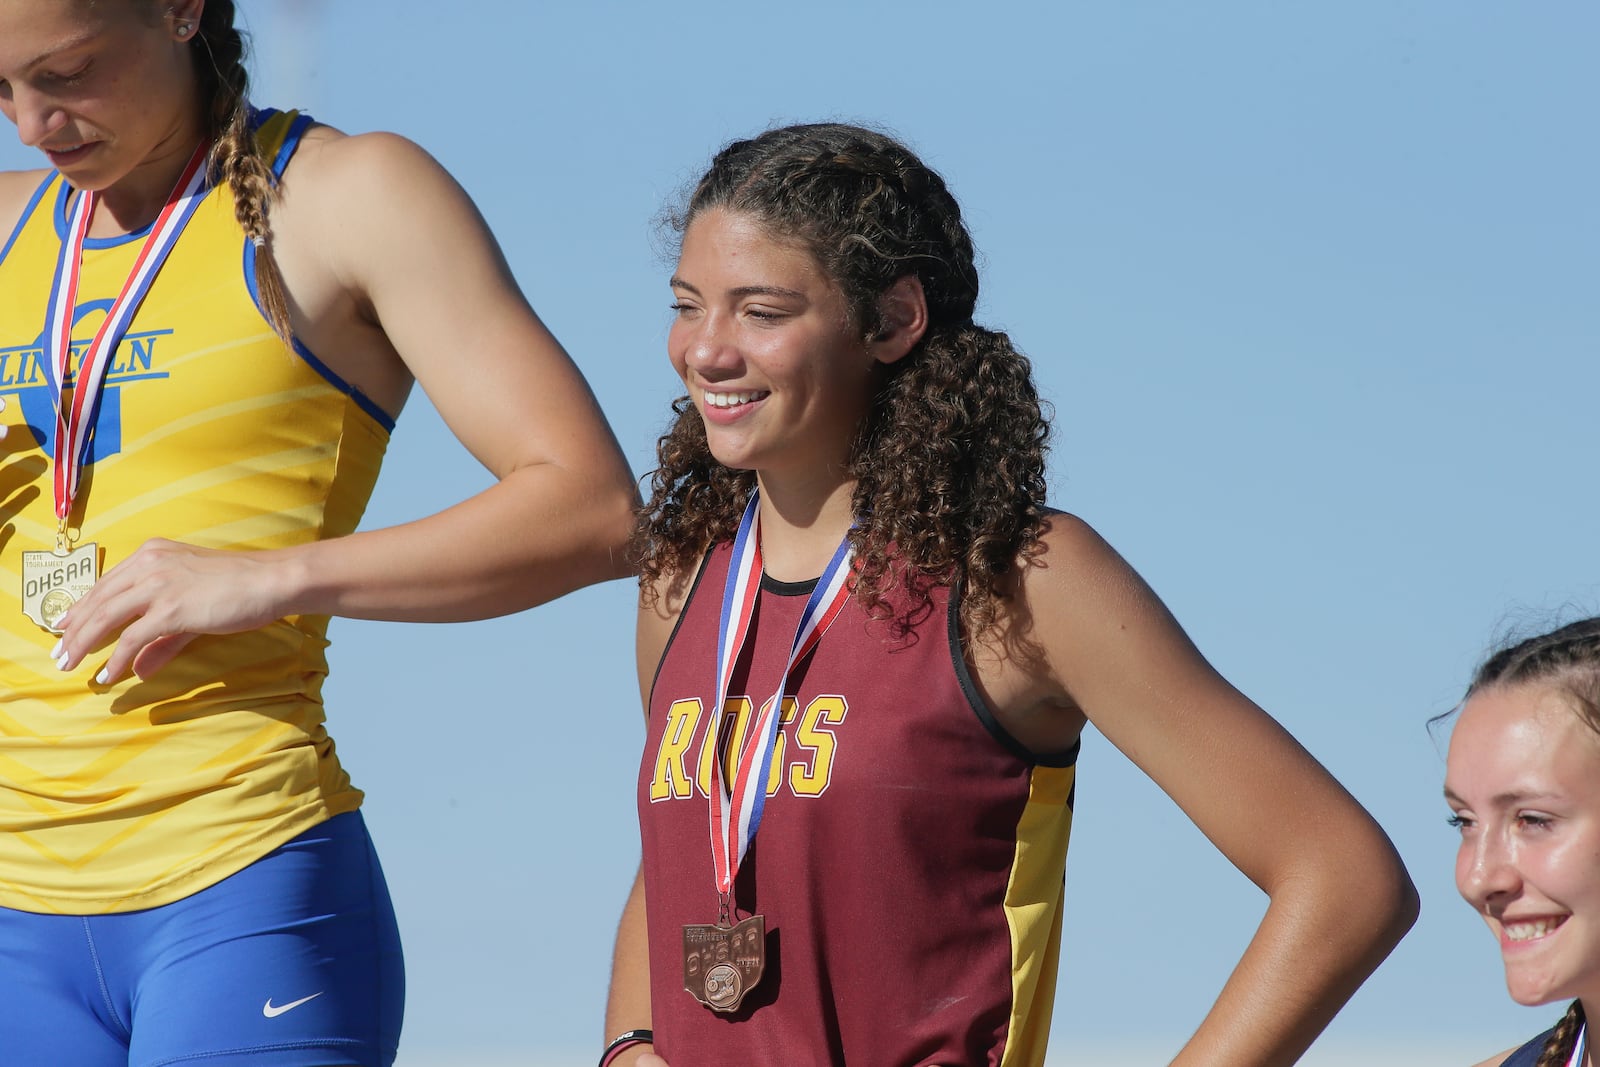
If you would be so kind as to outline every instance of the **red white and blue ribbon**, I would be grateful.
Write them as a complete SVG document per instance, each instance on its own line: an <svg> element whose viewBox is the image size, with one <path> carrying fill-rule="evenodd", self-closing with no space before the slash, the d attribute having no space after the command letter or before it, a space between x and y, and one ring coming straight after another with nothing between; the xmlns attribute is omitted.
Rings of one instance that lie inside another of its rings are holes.
<svg viewBox="0 0 1600 1067"><path fill-rule="evenodd" d="M773 698L758 707L734 762L731 788L724 788L721 758L711 759L710 826L715 877L720 894L730 894L740 865L760 825L787 680L795 665L808 657L849 598L852 550L848 538L843 540L809 596L791 644L790 653ZM758 492L753 491L735 539L724 591L718 642L716 698L713 722L719 729L734 669L748 634L762 573Z"/></svg>
<svg viewBox="0 0 1600 1067"><path fill-rule="evenodd" d="M211 185L206 165L209 143L199 144L143 242L129 276L85 352L74 377L71 366L73 326L84 242L100 195L91 190L80 193L68 222L47 307L45 332L46 362L57 413L54 483L56 516L64 529L78 489L80 474L87 455L97 402L113 356L151 284Z"/></svg>
<svg viewBox="0 0 1600 1067"><path fill-rule="evenodd" d="M1567 1067L1582 1067L1585 1060L1587 1041L1587 1028L1586 1023L1580 1031L1574 1046L1572 1055L1568 1062Z"/></svg>

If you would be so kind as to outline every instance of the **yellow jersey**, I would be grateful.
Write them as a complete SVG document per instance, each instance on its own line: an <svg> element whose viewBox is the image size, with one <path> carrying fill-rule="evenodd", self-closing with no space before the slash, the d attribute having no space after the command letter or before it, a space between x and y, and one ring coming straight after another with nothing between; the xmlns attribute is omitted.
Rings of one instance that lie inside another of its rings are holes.
<svg viewBox="0 0 1600 1067"><path fill-rule="evenodd" d="M56 419L44 361L44 318L73 190L54 172L43 181L0 253L0 389L9 433L0 443L0 906L35 912L90 914L142 909L171 902L217 882L317 823L361 803L326 734L320 688L326 673L326 616L285 618L251 633L199 637L148 682L132 676L105 687L92 681L103 655L62 674L48 655L58 638L22 614L22 552L53 547L56 528L51 475ZM254 249L235 220L232 192L224 185L209 190L158 274L111 359L71 522L108 571L150 538L163 537L216 549L265 550L347 535L355 529L372 490L393 423L386 415L297 344L288 345L271 330L255 300ZM144 235L86 241L72 329L74 370L126 277ZM279 175L311 120L292 113L262 112L258 137Z"/></svg>

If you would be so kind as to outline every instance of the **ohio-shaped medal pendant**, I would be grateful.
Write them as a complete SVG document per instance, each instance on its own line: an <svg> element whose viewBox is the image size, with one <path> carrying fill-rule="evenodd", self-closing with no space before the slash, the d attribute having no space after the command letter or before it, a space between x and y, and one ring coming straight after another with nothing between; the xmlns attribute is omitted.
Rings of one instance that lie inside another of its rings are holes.
<svg viewBox="0 0 1600 1067"><path fill-rule="evenodd" d="M60 634L59 621L63 614L92 587L98 577L98 551L96 543L86 543L66 552L44 551L23 551L22 556L22 611L29 619L52 633Z"/></svg>
<svg viewBox="0 0 1600 1067"><path fill-rule="evenodd" d="M764 972L766 959L764 915L754 915L732 926L687 924L683 928L683 964L685 989L697 1000L715 1011L726 1013L736 1011L745 994L759 982Z"/></svg>

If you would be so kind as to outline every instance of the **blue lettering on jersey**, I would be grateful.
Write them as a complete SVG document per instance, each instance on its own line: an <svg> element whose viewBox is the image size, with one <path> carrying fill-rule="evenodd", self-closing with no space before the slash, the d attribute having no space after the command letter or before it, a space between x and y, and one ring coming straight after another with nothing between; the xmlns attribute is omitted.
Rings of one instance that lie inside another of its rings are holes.
<svg viewBox="0 0 1600 1067"><path fill-rule="evenodd" d="M153 370L156 339L174 333L172 329L130 332L123 337L112 356L97 407L87 464L121 452L120 387L136 381L167 378L170 374ZM56 424L54 399L45 362L46 358L42 333L32 344L0 348L0 394L17 393L28 428L47 455L54 455ZM74 328L80 326L90 315L97 315L96 329L114 301L107 299L83 303L74 310ZM72 341L68 385L73 383L92 337Z"/></svg>

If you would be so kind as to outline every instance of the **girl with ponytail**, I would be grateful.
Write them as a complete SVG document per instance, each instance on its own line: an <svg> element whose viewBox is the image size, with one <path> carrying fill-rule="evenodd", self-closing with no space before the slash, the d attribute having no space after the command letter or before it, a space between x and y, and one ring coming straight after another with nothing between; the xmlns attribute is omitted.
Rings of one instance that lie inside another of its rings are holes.
<svg viewBox="0 0 1600 1067"><path fill-rule="evenodd" d="M633 541L642 576L638 666L648 725L638 790L644 859L619 932L603 1063L1041 1064L1050 1025L1079 734L1090 721L1130 755L1272 900L1258 935L1178 1063L1252 1065L1291 1063L1403 933L1415 914L1414 890L1385 835L1335 781L1277 725L1209 668L1143 581L1084 522L1046 506L1044 465L1048 427L1026 358L1006 335L973 322L979 289L971 238L945 181L899 142L871 130L832 123L779 128L721 150L673 220L681 236L667 354L684 384Z"/></svg>
<svg viewBox="0 0 1600 1067"><path fill-rule="evenodd" d="M1455 871L1458 891L1483 918L1499 944L1511 999L1526 1006L1571 1000L1559 1024L1517 1049L1488 1059L1479 1067L1594 1067L1597 1061L1586 1037L1586 1017L1600 1007L1600 741L1600 618L1589 618L1522 641L1491 656L1476 672L1452 729L1444 793L1461 836Z"/></svg>
<svg viewBox="0 0 1600 1067"><path fill-rule="evenodd" d="M0 1061L92 1067L193 1063L302 1067L392 1064L400 1028L404 981L393 911L348 777L325 728L321 695L330 615L439 622L509 613L619 574L635 500L631 476L580 374L524 301L471 200L423 150L392 134L346 136L303 115L252 108L232 0L0 0L0 109L50 168L0 178L0 743ZM397 527L356 532L396 416L417 381L496 484L450 509Z"/></svg>

